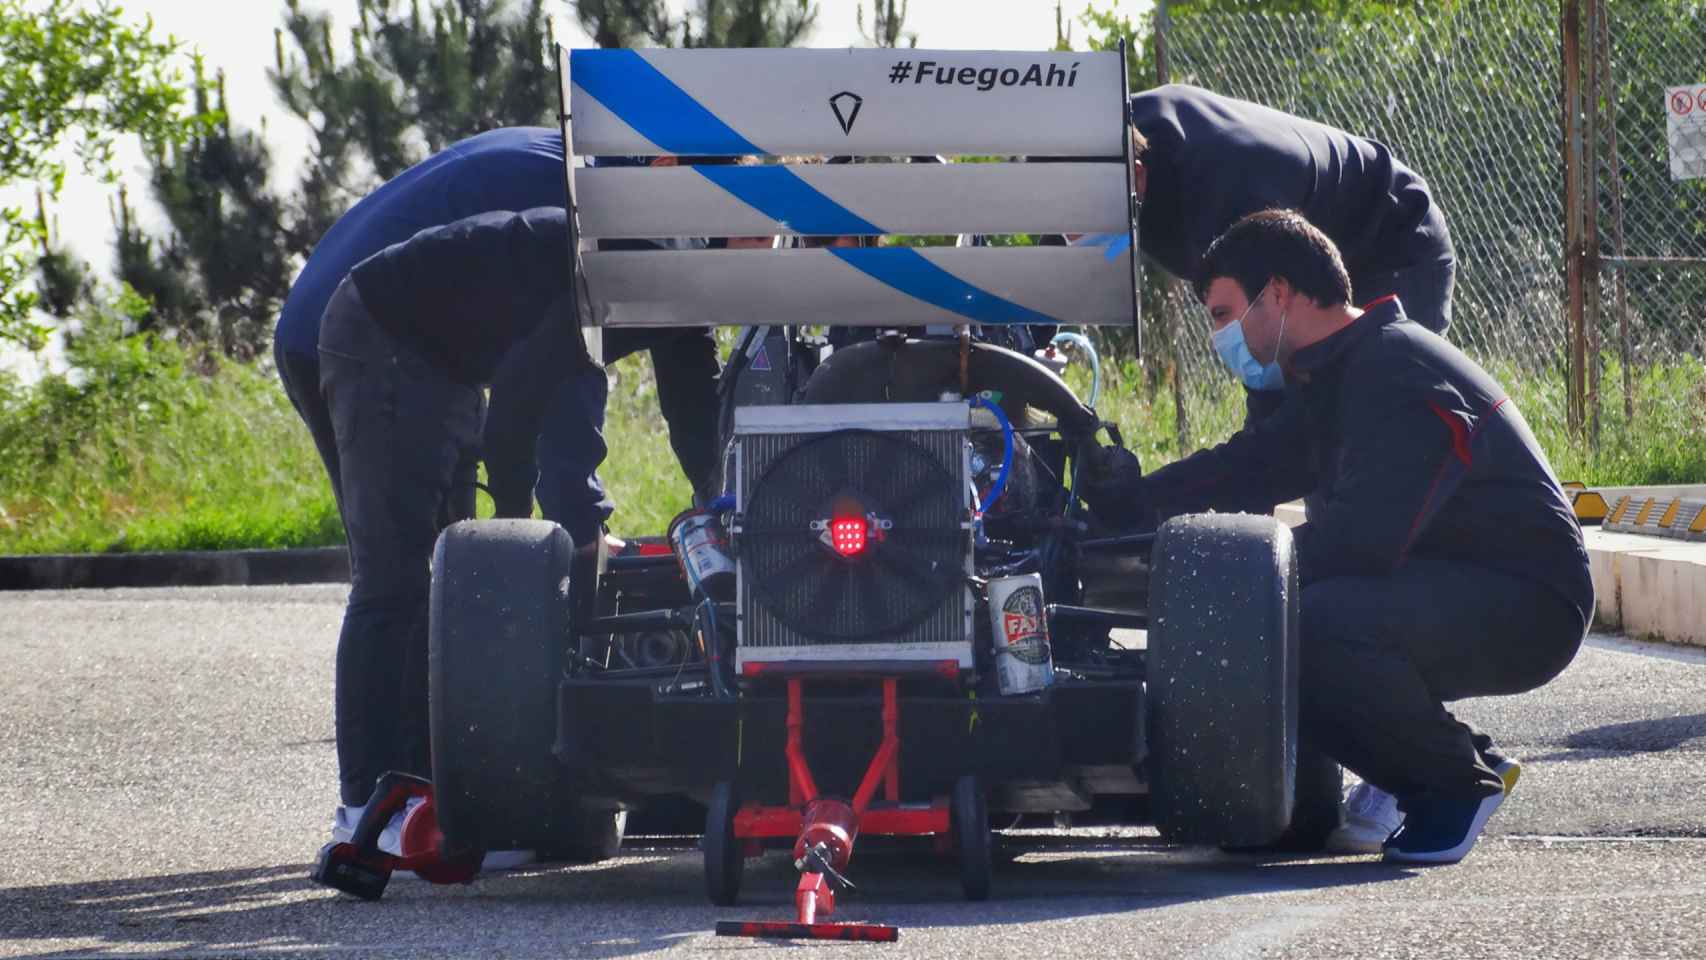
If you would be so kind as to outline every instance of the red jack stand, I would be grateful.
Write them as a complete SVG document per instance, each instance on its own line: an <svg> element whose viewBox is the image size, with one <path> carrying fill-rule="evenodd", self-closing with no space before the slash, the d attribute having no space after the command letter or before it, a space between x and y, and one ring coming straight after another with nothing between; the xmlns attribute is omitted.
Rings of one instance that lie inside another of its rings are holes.
<svg viewBox="0 0 1706 960"><path fill-rule="evenodd" d="M712 797L705 844L707 886L713 901L726 906L735 903L744 856L762 850L762 840L795 837L794 857L801 876L795 892L796 918L795 922L718 922L715 933L724 936L825 939L888 942L899 939L897 927L879 924L822 922L834 912L836 889L852 890L852 884L844 877L859 832L891 836L948 836L953 825L948 800L939 797L926 804L902 804L900 798L897 677L883 677L882 740L850 802L820 794L803 753L802 678L792 677L787 680L788 700L786 757L789 773L789 806L737 805L732 783L719 783ZM879 786L883 791L883 801L875 801Z"/></svg>

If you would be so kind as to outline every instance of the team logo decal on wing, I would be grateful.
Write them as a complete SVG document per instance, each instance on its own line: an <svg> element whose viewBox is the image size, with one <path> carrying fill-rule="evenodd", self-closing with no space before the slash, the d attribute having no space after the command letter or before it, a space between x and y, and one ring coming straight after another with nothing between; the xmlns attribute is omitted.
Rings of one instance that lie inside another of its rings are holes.
<svg viewBox="0 0 1706 960"><path fill-rule="evenodd" d="M849 135L862 105L862 97L849 91L843 91L830 98L829 103L838 122L845 135Z"/></svg>

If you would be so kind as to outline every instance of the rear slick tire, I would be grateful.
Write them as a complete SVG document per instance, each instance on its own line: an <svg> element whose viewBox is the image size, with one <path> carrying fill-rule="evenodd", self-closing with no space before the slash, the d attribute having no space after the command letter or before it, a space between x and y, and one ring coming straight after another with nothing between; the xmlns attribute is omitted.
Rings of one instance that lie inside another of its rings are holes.
<svg viewBox="0 0 1706 960"><path fill-rule="evenodd" d="M744 869L744 844L734 833L734 820L739 808L739 800L733 784L723 780L715 785L709 802L702 844L707 895L713 904L720 906L733 906L738 900Z"/></svg>
<svg viewBox="0 0 1706 960"><path fill-rule="evenodd" d="M1278 842L1292 821L1297 790L1298 590L1294 546L1290 530L1269 516L1211 514L1176 517L1161 527L1154 547L1150 600L1148 701L1153 814L1163 837L1173 842L1237 848L1263 847Z"/></svg>
<svg viewBox="0 0 1706 960"><path fill-rule="evenodd" d="M552 753L556 732L557 693L570 631L569 567L573 546L569 535L555 523L530 520L459 521L442 532L434 551L428 636L429 708L436 808L447 852L505 850L578 851L588 839L607 840L607 831L595 829L589 838L587 818L562 766Z"/></svg>
<svg viewBox="0 0 1706 960"><path fill-rule="evenodd" d="M981 785L975 776L962 776L956 781L950 807L951 828L957 848L960 877L965 898L974 902L987 900L991 893L993 866L993 835L990 829L987 802Z"/></svg>

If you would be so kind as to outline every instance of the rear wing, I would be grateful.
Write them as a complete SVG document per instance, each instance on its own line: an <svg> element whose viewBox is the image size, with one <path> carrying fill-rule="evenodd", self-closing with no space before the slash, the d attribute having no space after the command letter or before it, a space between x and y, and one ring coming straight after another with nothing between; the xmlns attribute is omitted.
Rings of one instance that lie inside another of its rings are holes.
<svg viewBox="0 0 1706 960"><path fill-rule="evenodd" d="M1032 53L858 49L558 49L568 204L576 240L578 298L584 325L631 326L805 324L880 326L987 324L1130 324L1136 333L1139 319L1136 204L1132 191L1124 46L1115 52ZM600 250L598 240L731 237L890 236L962 238L958 245L828 247L819 249L704 249ZM587 166L588 157L655 157L743 157L736 165ZM965 245L965 235L1083 234L1074 246ZM799 163L799 159L825 156L999 158L998 162Z"/></svg>

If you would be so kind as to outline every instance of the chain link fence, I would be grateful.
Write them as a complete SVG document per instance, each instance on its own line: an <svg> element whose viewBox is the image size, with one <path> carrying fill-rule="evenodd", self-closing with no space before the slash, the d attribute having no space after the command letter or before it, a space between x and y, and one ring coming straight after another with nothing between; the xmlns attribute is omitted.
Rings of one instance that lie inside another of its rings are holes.
<svg viewBox="0 0 1706 960"><path fill-rule="evenodd" d="M1639 429L1641 422L1663 414L1665 404L1691 404L1697 417L1706 398L1679 395L1674 382L1692 361L1706 355L1706 3L1616 3L1600 0L1586 4L1581 52L1584 69L1585 165L1593 171L1594 187L1584 240L1591 252L1586 263L1587 406L1590 435L1598 439L1606 422Z"/></svg>
<svg viewBox="0 0 1706 960"><path fill-rule="evenodd" d="M1261 103L1381 141L1427 180L1448 219L1459 264L1450 338L1500 376L1536 427L1563 425L1567 412L1571 330L1567 314L1560 0L1467 0L1350 21L1307 15L1253 12L1185 12L1156 18L1170 79ZM1598 165L1598 248L1611 269L1597 286L1587 334L1593 381L1610 387L1628 377L1638 419L1642 369L1706 351L1706 273L1700 262L1653 258L1700 257L1706 250L1706 181L1670 179L1661 96L1664 87L1706 79L1706 3L1654 3L1597 6L1596 22L1584 32L1582 63L1598 66L1584 86ZM1181 410L1180 452L1224 439L1241 423L1244 404L1227 400L1238 388L1208 347L1205 314L1185 286L1158 279L1150 293L1150 367L1171 366Z"/></svg>

